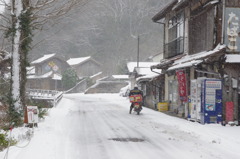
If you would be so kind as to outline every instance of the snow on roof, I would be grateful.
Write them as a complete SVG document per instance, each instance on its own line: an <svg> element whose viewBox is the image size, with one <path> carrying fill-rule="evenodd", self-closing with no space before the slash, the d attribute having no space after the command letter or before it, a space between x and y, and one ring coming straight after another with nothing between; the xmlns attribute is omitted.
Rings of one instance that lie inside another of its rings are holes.
<svg viewBox="0 0 240 159"><path fill-rule="evenodd" d="M182 57L181 59L177 60L173 63L173 65L181 63L188 62L194 60L198 60L200 59L208 56L218 52L223 49L226 48L226 45L220 45L220 44L214 49L209 51L205 51L191 55L187 55Z"/></svg>
<svg viewBox="0 0 240 159"><path fill-rule="evenodd" d="M31 75L27 76L27 79L42 79L52 77L53 80L61 80L62 78L63 77L59 74L53 73L53 71L49 71L51 72L48 72L42 75Z"/></svg>
<svg viewBox="0 0 240 159"><path fill-rule="evenodd" d="M215 0L211 1L204 5L203 7L208 7L206 6L212 5L220 2L218 1L220 0Z"/></svg>
<svg viewBox="0 0 240 159"><path fill-rule="evenodd" d="M145 79L152 79L160 75L161 74L161 70L157 69L156 71L155 69L153 73L150 68L135 68L136 72L137 70L138 75L142 75L143 76L139 77L136 79L137 81Z"/></svg>
<svg viewBox="0 0 240 159"><path fill-rule="evenodd" d="M69 58L71 59L67 60L67 63L70 65L76 65L81 63L91 58L91 56L86 56L88 57L73 58Z"/></svg>
<svg viewBox="0 0 240 159"><path fill-rule="evenodd" d="M226 45L221 45L219 44L216 48L210 51L205 51L191 55L188 55L184 56L181 58L177 60L175 60L171 67L168 68L168 70L172 70L180 68L189 67L191 66L200 64L203 60L201 60L201 59L216 53L225 48L226 48Z"/></svg>
<svg viewBox="0 0 240 159"><path fill-rule="evenodd" d="M138 81L142 80L150 80L154 78L159 76L159 74L153 73L155 74L151 74L143 76L137 78L136 81L140 82Z"/></svg>
<svg viewBox="0 0 240 159"><path fill-rule="evenodd" d="M240 63L240 55L234 54L227 54L229 55L225 55L226 59L226 62L229 63Z"/></svg>
<svg viewBox="0 0 240 159"><path fill-rule="evenodd" d="M128 79L129 77L129 75L112 75L113 78L118 79Z"/></svg>
<svg viewBox="0 0 240 159"><path fill-rule="evenodd" d="M89 77L92 78L93 78L103 73L101 72L99 72L91 76Z"/></svg>
<svg viewBox="0 0 240 159"><path fill-rule="evenodd" d="M42 57L30 63L33 64L37 64L42 62L56 55L54 54L49 54L45 55Z"/></svg>
<svg viewBox="0 0 240 159"><path fill-rule="evenodd" d="M53 73L53 71L49 71L51 72L48 72L42 75L30 75L26 78L31 79L39 79L46 78L50 77Z"/></svg>
<svg viewBox="0 0 240 159"><path fill-rule="evenodd" d="M140 75L144 75L157 74L153 72L152 72L150 68L135 68L135 69L139 76ZM162 70L157 70L155 71L159 72L160 75L161 71Z"/></svg>
<svg viewBox="0 0 240 159"><path fill-rule="evenodd" d="M139 67L144 67L149 68L153 65L155 65L159 63L157 62L139 62ZM127 65L129 72L133 72L135 70L133 69L137 67L137 62L128 62Z"/></svg>
<svg viewBox="0 0 240 159"><path fill-rule="evenodd" d="M180 63L178 64L168 68L168 71L182 68L189 67L194 66L192 65L197 65L203 62L203 60L192 60L194 61L190 61L185 63Z"/></svg>
<svg viewBox="0 0 240 159"><path fill-rule="evenodd" d="M54 73L52 79L55 80L61 80L62 78L63 77L59 74Z"/></svg>
<svg viewBox="0 0 240 159"><path fill-rule="evenodd" d="M35 74L35 67L33 66L25 68L27 69L27 74L31 75L30 74L32 75L33 74Z"/></svg>

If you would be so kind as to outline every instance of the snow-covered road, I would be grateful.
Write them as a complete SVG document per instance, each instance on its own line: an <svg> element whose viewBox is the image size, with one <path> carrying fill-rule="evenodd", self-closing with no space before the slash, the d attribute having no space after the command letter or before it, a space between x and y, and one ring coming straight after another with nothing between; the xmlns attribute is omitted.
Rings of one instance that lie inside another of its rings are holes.
<svg viewBox="0 0 240 159"><path fill-rule="evenodd" d="M75 94L65 95L57 107L52 109L45 121L39 124L39 128L35 129L34 136L28 146L24 148L10 147L8 159L151 159L155 158L168 159L227 159L240 159L240 154L239 152L240 142L239 136L240 132L240 127L225 127L215 124L203 125L174 117L169 116L159 112L145 108L143 110L139 116L135 114L128 114L128 110L130 104L126 98L121 97L117 94L97 94L91 95ZM5 151L0 153L0 158L4 155Z"/></svg>

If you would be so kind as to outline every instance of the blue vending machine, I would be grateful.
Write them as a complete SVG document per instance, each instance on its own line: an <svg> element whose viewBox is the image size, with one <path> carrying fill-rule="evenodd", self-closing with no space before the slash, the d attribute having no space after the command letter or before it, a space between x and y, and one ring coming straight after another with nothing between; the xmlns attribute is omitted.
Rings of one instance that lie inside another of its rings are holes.
<svg viewBox="0 0 240 159"><path fill-rule="evenodd" d="M221 123L222 121L222 81L218 79L206 79L202 81L201 101L201 122L202 124L209 123Z"/></svg>

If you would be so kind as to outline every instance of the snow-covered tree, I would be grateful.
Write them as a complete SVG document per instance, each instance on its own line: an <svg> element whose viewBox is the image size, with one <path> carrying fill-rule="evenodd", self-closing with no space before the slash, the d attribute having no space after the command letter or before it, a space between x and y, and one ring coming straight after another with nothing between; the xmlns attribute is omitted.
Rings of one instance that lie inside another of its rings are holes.
<svg viewBox="0 0 240 159"><path fill-rule="evenodd" d="M81 6L87 2L87 0L0 0L0 5L5 7L5 13L0 13L0 17L2 22L0 25L0 29L5 31L5 38L7 38L10 45L6 45L0 50L8 51L11 55L11 88L12 106L17 113L19 113L22 111L25 104L25 94L26 72L26 68L28 65L28 52L30 51L33 34L33 30L37 30L41 31L45 24L49 22L54 23L54 19L55 20L61 17L67 13L75 7Z"/></svg>

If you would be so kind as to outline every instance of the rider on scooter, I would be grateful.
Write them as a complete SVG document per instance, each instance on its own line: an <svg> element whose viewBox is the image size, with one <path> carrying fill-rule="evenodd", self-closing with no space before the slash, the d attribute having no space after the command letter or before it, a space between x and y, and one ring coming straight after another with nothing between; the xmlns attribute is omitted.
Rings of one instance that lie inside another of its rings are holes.
<svg viewBox="0 0 240 159"><path fill-rule="evenodd" d="M143 92L141 90L140 91L136 85L134 88L134 89L131 90L129 94L129 98L131 95L141 95L143 98ZM129 114L131 114L133 107L134 107L134 103L131 103Z"/></svg>

